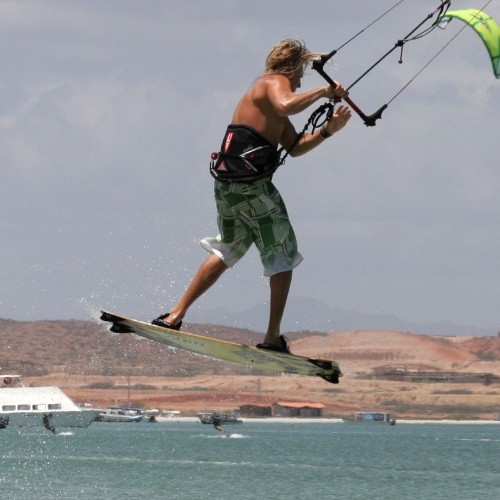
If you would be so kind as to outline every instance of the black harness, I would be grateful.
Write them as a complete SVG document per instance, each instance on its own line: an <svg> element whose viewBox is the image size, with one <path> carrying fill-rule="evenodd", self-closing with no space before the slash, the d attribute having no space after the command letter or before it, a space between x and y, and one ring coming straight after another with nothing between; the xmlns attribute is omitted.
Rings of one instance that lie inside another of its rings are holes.
<svg viewBox="0 0 500 500"><path fill-rule="evenodd" d="M215 179L228 182L248 182L271 176L280 165L278 148L270 143L251 127L243 125L234 125L230 124L227 128L221 147L221 151L212 153L210 167L210 172Z"/></svg>

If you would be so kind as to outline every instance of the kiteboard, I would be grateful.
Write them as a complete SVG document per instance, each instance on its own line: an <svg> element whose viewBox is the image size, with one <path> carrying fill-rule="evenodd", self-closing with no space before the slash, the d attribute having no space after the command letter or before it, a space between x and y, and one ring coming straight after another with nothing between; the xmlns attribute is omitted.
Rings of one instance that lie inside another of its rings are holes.
<svg viewBox="0 0 500 500"><path fill-rule="evenodd" d="M314 359L297 355L262 349L235 342L217 339L187 332L169 329L102 310L100 319L111 324L110 331L118 333L132 333L170 346L213 358L259 369L268 372L293 374L309 376L318 376L329 382L337 384L342 373L337 362L328 360Z"/></svg>

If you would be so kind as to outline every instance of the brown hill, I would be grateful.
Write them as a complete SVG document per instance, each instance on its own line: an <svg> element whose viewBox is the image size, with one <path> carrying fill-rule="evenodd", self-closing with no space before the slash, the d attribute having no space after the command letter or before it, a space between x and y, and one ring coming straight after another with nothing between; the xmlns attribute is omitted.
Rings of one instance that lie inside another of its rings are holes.
<svg viewBox="0 0 500 500"><path fill-rule="evenodd" d="M316 379L295 376L275 377L250 369L177 350L128 334L111 334L101 322L83 321L53 321L19 322L0 319L0 372L21 372L31 383L56 383L79 401L90 401L96 405L121 404L133 394L136 403L148 406L172 407L192 411L213 407L232 408L248 402L272 402L276 400L319 401L325 404L327 413L337 414L368 407L410 415L490 415L500 412L498 382L500 375L500 337L438 337L397 332L371 331L320 333L304 332L291 334L292 350L299 354L338 360L345 375L338 386ZM252 331L205 325L187 324L185 330L255 345L263 336Z"/></svg>
<svg viewBox="0 0 500 500"><path fill-rule="evenodd" d="M200 374L229 373L255 373L246 368L213 360L171 348L128 334L112 334L103 323L88 321L50 321L20 322L0 320L0 365L5 369L19 369L29 376L58 372L85 375L123 375L136 370L146 375L181 376ZM393 366L430 371L481 373L490 372L500 377L500 337L439 337L407 333L380 331L357 331L322 334L307 332L290 334L294 352L311 357L339 360L346 375L365 374L378 367ZM193 332L254 345L262 339L262 335L252 331L211 325L187 324L186 329Z"/></svg>
<svg viewBox="0 0 500 500"><path fill-rule="evenodd" d="M384 366L407 367L415 370L466 373L479 373L490 372L500 377L500 337L440 337L397 332L377 331L358 331L356 332L341 332L315 337L300 339L294 345L297 351L306 356L316 356L320 350L323 357L342 360L343 370L353 373L364 373L375 368Z"/></svg>
<svg viewBox="0 0 500 500"><path fill-rule="evenodd" d="M18 369L29 375L41 375L56 372L85 375L125 375L131 372L139 372L145 375L182 376L202 373L207 374L223 372L232 373L251 373L248 369L178 350L129 334L116 334L109 332L106 325L102 322L84 321L52 321L18 322L0 319L0 365L4 371L8 369ZM186 330L220 338L255 344L262 340L262 335L254 332L220 327L186 324Z"/></svg>

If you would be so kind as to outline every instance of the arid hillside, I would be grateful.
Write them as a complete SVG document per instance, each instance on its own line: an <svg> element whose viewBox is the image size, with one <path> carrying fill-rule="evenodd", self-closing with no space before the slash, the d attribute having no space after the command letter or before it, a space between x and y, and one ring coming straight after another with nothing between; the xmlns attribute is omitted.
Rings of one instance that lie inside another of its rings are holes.
<svg viewBox="0 0 500 500"><path fill-rule="evenodd" d="M397 332L375 331L359 331L357 332L340 332L314 337L299 339L295 344L297 352L309 356L317 355L321 351L323 357L342 360L343 370L352 374L364 374L380 367L394 367L410 370L467 373L490 373L500 376L500 337L440 337Z"/></svg>
<svg viewBox="0 0 500 500"><path fill-rule="evenodd" d="M322 402L327 415L344 415L356 410L375 409L413 417L491 418L500 411L500 337L439 337L397 332L369 331L322 333L306 332L291 334L292 350L300 355L337 360L345 374L339 385L332 385L320 379L294 376L278 376L180 351L128 334L112 334L98 321L53 321L19 322L0 319L0 373L21 373L29 384L57 384L77 401L88 402L99 407L130 402L144 406L195 412L213 408L228 409L255 402L270 403L277 401ZM184 329L197 333L253 344L261 341L262 335L254 332L207 325L187 324Z"/></svg>

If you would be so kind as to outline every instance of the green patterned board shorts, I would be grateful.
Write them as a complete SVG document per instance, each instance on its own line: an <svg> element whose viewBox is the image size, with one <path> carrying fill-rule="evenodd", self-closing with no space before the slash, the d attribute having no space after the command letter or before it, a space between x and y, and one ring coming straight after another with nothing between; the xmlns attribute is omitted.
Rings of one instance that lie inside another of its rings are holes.
<svg viewBox="0 0 500 500"><path fill-rule="evenodd" d="M258 249L264 269L264 276L269 276L295 268L303 259L297 248L297 242L293 229L289 220L286 208L279 192L269 179L265 179L251 183L243 183L215 181L215 197L218 214L218 225L220 233L217 237L204 238L201 242L202 247L219 257L230 267L234 266L245 254L254 242Z"/></svg>

